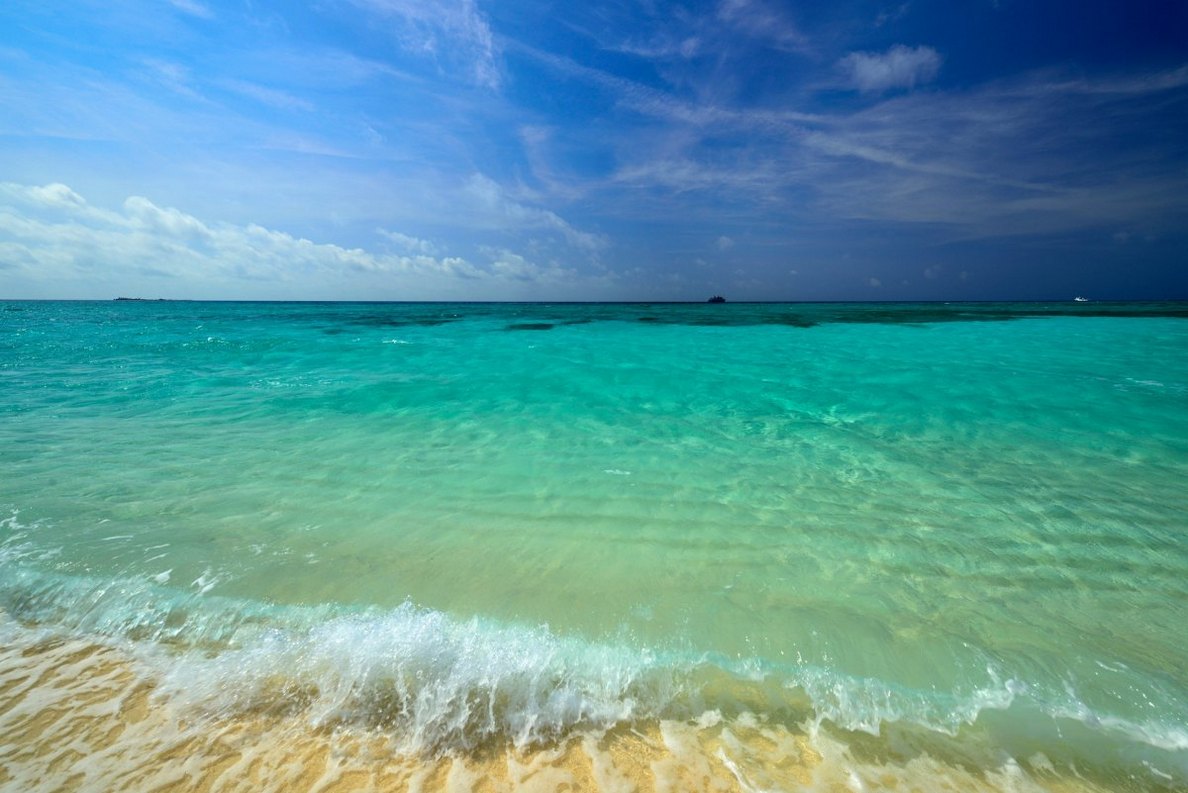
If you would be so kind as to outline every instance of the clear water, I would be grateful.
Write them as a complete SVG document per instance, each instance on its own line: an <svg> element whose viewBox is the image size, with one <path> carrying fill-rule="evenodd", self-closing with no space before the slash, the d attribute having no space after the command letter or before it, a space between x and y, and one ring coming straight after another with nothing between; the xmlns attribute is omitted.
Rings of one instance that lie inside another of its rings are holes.
<svg viewBox="0 0 1188 793"><path fill-rule="evenodd" d="M1183 304L747 305L222 304L125 301L106 303L0 303L0 607L13 624L122 643L157 659L164 692L222 715L301 690L301 716L386 731L404 752L459 753L491 740L531 746L647 720L749 714L856 742L874 740L882 754L925 753L989 767L1040 756L1058 770L1122 790L1188 786L1188 307Z"/></svg>

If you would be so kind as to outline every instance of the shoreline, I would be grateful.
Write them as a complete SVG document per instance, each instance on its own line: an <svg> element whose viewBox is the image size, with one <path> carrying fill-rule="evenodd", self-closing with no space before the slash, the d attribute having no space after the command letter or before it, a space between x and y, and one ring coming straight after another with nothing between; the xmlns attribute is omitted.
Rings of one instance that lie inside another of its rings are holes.
<svg viewBox="0 0 1188 793"><path fill-rule="evenodd" d="M576 732L557 742L520 749L492 740L471 750L426 756L402 754L385 731L312 724L301 716L265 708L233 717L199 712L163 696L151 670L121 647L87 638L70 638L9 625L5 633L16 637L0 653L0 783L27 791L74 790L177 791L307 791L321 793L412 791L748 791L955 790L990 793L1002 791L1064 791L1068 793L1118 793L1143 787L1105 786L1056 770L1044 756L1005 761L999 768L979 768L922 754L897 762L874 736L860 736L851 746L823 734L788 728L746 711L726 719L714 710L690 721L652 720L621 725L606 731Z"/></svg>

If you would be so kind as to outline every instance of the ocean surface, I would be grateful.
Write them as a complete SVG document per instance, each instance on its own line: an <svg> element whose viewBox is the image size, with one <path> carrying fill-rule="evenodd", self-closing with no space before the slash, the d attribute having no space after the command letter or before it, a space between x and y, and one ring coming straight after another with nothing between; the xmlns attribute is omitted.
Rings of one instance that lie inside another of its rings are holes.
<svg viewBox="0 0 1188 793"><path fill-rule="evenodd" d="M0 783L26 790L250 789L963 790L1188 790L1188 304L351 304L346 303L0 302Z"/></svg>

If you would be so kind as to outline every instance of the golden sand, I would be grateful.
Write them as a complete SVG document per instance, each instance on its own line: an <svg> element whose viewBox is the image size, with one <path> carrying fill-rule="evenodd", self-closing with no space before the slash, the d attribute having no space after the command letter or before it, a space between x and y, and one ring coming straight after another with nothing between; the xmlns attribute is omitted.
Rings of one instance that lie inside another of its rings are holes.
<svg viewBox="0 0 1188 793"><path fill-rule="evenodd" d="M121 791L219 793L234 791L284 791L288 793L367 793L383 791L472 791L482 793L549 791L823 791L1096 791L1082 782L1007 766L995 773L977 772L919 757L901 765L858 763L842 747L745 714L728 722L712 715L694 723L664 721L618 728L601 735L578 735L561 744L521 751L509 746L485 746L462 755L431 758L400 756L382 733L311 726L301 715L273 707L247 717L226 718L194 713L160 695L145 665L118 648L81 639L31 638L0 650L0 789L27 791Z"/></svg>

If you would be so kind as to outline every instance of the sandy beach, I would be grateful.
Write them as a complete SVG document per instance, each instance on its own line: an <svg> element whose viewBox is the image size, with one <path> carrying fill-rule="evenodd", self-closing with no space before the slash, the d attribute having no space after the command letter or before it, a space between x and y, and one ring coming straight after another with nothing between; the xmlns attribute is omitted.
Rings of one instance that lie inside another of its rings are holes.
<svg viewBox="0 0 1188 793"><path fill-rule="evenodd" d="M307 793L393 793L397 791L549 792L580 791L784 791L1055 791L1103 793L1108 789L1046 772L1043 757L1031 758L1029 779L1007 767L997 773L973 772L923 755L905 764L878 763L876 751L864 760L862 746L847 748L832 740L741 714L729 720L710 714L693 723L662 721L571 737L563 743L522 750L498 744L433 757L400 755L385 734L333 725L311 725L300 712L287 713L274 702L253 715L228 719L182 707L160 696L145 666L120 649L86 640L56 637L7 625L6 635L21 637L0 651L0 786L21 791L152 791L156 793L228 793L232 791L279 791Z"/></svg>

